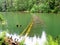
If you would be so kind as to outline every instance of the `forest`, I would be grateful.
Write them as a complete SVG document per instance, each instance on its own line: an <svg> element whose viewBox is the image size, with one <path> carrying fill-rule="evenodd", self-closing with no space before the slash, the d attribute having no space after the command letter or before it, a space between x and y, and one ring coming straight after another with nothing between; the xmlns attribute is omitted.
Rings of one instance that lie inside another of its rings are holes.
<svg viewBox="0 0 60 45"><path fill-rule="evenodd" d="M19 11L22 12L20 11L27 12L31 12L35 13L33 12L42 13L56 13L60 12L60 0L0 0L0 11L4 12L9 11L7 12L15 11Z"/></svg>

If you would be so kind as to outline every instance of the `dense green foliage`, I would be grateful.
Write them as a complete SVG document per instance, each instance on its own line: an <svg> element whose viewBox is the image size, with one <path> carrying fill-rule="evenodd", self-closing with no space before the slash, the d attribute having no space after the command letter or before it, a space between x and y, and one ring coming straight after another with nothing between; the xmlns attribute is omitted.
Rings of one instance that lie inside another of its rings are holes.
<svg viewBox="0 0 60 45"><path fill-rule="evenodd" d="M1 0L3 1L0 0L0 11L24 11L37 12L51 12L55 13L59 11L60 11L60 2L59 4L60 0Z"/></svg>
<svg viewBox="0 0 60 45"><path fill-rule="evenodd" d="M7 41L6 43L4 38L6 37L6 32L4 31L2 32L0 32L0 45L8 45Z"/></svg>

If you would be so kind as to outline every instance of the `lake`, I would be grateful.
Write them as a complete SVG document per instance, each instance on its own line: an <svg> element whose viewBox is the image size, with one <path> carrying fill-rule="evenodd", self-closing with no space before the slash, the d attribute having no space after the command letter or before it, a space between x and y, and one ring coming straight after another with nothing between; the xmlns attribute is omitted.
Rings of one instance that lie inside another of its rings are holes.
<svg viewBox="0 0 60 45"><path fill-rule="evenodd" d="M14 34L15 33L20 35L26 28L29 24L31 21L32 19L33 24L30 31L28 35L31 36L38 35L36 36L41 36L42 32L43 31L47 32L46 33L51 35L54 36L60 35L60 14L46 13L27 13L13 12L0 12L0 16L1 14L2 16L7 23L7 24L4 25L0 24L0 30L4 31L8 31L10 33ZM25 34L27 30L26 30L23 35L25 35Z"/></svg>

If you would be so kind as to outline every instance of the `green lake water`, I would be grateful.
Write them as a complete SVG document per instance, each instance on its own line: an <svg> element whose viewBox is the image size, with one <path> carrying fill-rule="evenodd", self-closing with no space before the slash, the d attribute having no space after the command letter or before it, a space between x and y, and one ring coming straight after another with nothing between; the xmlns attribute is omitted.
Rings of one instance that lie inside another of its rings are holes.
<svg viewBox="0 0 60 45"><path fill-rule="evenodd" d="M60 35L60 14L56 14L48 13L36 13L34 14L39 17L40 20L41 18L44 23L44 25L39 24L35 24L33 25L31 30L29 34L29 36L34 36L35 35L40 36L42 32L43 31L47 32L46 33L51 35L54 36ZM0 23L0 30L5 31L8 29L9 33L12 33L21 34L21 33L27 26L31 21L32 17L32 15L35 13L32 14L28 13L24 13L14 12L4 12L6 13L0 12L0 16L1 14L7 22L7 25L1 25ZM15 26L18 25L19 25L19 27ZM21 24L21 28L20 26Z"/></svg>

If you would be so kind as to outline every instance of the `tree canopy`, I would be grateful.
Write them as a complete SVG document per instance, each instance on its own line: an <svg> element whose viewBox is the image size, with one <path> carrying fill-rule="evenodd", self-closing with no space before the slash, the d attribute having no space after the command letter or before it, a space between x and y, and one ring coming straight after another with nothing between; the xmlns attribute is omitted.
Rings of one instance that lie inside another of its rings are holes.
<svg viewBox="0 0 60 45"><path fill-rule="evenodd" d="M59 4L60 0L0 0L0 11L24 11L37 12L51 12L55 13L60 11L60 2Z"/></svg>

